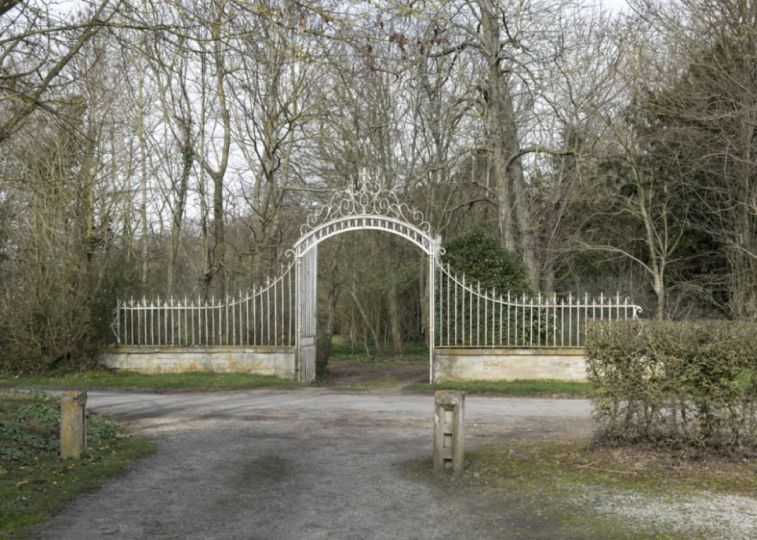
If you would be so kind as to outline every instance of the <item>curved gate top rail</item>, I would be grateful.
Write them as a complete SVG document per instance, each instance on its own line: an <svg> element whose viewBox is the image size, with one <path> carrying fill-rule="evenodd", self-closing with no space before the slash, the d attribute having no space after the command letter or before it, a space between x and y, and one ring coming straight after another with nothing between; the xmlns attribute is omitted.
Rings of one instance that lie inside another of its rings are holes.
<svg viewBox="0 0 757 540"><path fill-rule="evenodd" d="M430 223L426 221L421 211L410 207L399 199L396 192L368 179L367 174L362 170L359 185L335 192L327 203L319 205L300 228L301 236L290 251L298 258L324 240L347 231L358 230L380 230L403 237L422 249L428 255L439 255L440 241L432 234Z"/></svg>

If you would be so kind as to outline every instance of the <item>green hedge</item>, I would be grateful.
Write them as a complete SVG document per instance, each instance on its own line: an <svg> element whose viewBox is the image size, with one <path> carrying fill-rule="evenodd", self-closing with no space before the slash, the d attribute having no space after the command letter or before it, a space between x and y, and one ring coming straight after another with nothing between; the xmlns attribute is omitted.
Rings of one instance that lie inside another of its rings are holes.
<svg viewBox="0 0 757 540"><path fill-rule="evenodd" d="M694 446L712 449L754 452L757 448L757 422L755 417L757 397L757 324L748 322L705 321L691 322L668 322L641 321L628 324L603 324L595 326L587 342L587 369L595 407L595 418L599 422L603 438L612 442L651 443L661 446Z"/></svg>

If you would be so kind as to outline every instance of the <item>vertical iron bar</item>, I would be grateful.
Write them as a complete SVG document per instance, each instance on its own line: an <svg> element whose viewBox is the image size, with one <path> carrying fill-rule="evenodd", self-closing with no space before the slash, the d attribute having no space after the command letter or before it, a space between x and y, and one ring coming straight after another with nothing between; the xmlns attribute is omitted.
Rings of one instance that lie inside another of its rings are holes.
<svg viewBox="0 0 757 540"><path fill-rule="evenodd" d="M116 330L117 344L120 345L121 343L121 330L120 317L121 319L120 310L121 312L120 303L120 299L117 299L116 314Z"/></svg>
<svg viewBox="0 0 757 540"><path fill-rule="evenodd" d="M612 322L613 321L612 316L612 298L611 296L606 299L607 310L608 316L608 322Z"/></svg>
<svg viewBox="0 0 757 540"><path fill-rule="evenodd" d="M278 321L277 292L277 288L278 280L273 283L274 290L273 288L274 304L274 345L278 345Z"/></svg>
<svg viewBox="0 0 757 540"><path fill-rule="evenodd" d="M502 330L503 332L503 322L502 318L503 314L503 307L502 302L503 298L500 293L499 300L499 337L497 345L501 347L503 343Z"/></svg>
<svg viewBox="0 0 757 540"><path fill-rule="evenodd" d="M461 300L461 308L460 312L461 326L461 341L460 345L465 346L465 329L466 325L465 312L465 278L464 273L462 277Z"/></svg>
<svg viewBox="0 0 757 540"><path fill-rule="evenodd" d="M150 306L150 341L151 345L155 345L154 338L154 303L155 302L151 301Z"/></svg>
<svg viewBox="0 0 757 540"><path fill-rule="evenodd" d="M496 343L495 337L496 333L496 293L495 289L492 289L492 321L491 342L493 347Z"/></svg>
<svg viewBox="0 0 757 540"><path fill-rule="evenodd" d="M469 296L468 300L469 310L469 321L468 319L469 327L469 335L468 339L471 346L473 345L473 314L472 310L473 304L473 288L469 286Z"/></svg>
<svg viewBox="0 0 757 540"><path fill-rule="evenodd" d="M129 327L130 341L130 345L134 345L134 317L133 302L133 298L132 298L129 305Z"/></svg>
<svg viewBox="0 0 757 540"><path fill-rule="evenodd" d="M235 304L233 297L229 300L227 299L231 313L228 323L230 324L229 339L229 345L236 345L236 321Z"/></svg>
<svg viewBox="0 0 757 540"><path fill-rule="evenodd" d="M477 283L476 308L476 346L479 346L480 342L480 302L481 298L480 289L480 282Z"/></svg>
<svg viewBox="0 0 757 540"><path fill-rule="evenodd" d="M484 346L486 347L488 344L488 299L485 295L484 300L485 307L484 314Z"/></svg>
<svg viewBox="0 0 757 540"><path fill-rule="evenodd" d="M447 330L447 346L451 345L450 344L451 323L450 318L451 311L450 304L450 291L451 281L449 273L447 271L447 289L446 308Z"/></svg>
<svg viewBox="0 0 757 540"><path fill-rule="evenodd" d="M529 346L533 348L533 336L534 332L533 323L533 318L534 304L532 295L529 299Z"/></svg>
<svg viewBox="0 0 757 540"><path fill-rule="evenodd" d="M556 342L557 326L558 325L557 318L557 298L556 293L553 293L553 346L556 346Z"/></svg>
<svg viewBox="0 0 757 540"><path fill-rule="evenodd" d="M438 326L433 333L434 339L433 347L441 345L443 320L442 317L442 308L441 304L443 303L441 297L443 293L443 286L440 279L436 278L437 270L432 264L431 272L434 272L434 290L429 289L429 295L433 295L438 302L434 302L434 306L435 312L434 321Z"/></svg>
<svg viewBox="0 0 757 540"><path fill-rule="evenodd" d="M156 315L157 321L157 343L159 346L163 345L161 338L161 316L162 310L160 306L160 298L158 297L155 303L157 311Z"/></svg>
<svg viewBox="0 0 757 540"><path fill-rule="evenodd" d="M287 327L286 326L285 308L286 302L286 290L284 277L283 273L279 279L280 281L279 291L280 289L280 305L279 309L280 317L280 332L279 339L281 345L286 345L286 339L285 339Z"/></svg>
<svg viewBox="0 0 757 540"><path fill-rule="evenodd" d="M584 338L581 345L584 345L588 336L588 330L589 326L588 321L588 293L585 292L584 301Z"/></svg>
<svg viewBox="0 0 757 540"><path fill-rule="evenodd" d="M265 292L265 307L266 329L266 340L268 345L272 344L271 343L271 287L269 282L267 290Z"/></svg>
<svg viewBox="0 0 757 540"><path fill-rule="evenodd" d="M216 345L217 334L216 329L215 300L214 297L211 297L210 305L208 307L210 314L211 321L210 328L210 333L209 337L212 341L211 345Z"/></svg>
<svg viewBox="0 0 757 540"><path fill-rule="evenodd" d="M507 345L509 348L511 341L511 313L510 315L511 309L511 295L508 290L507 297Z"/></svg>
<svg viewBox="0 0 757 540"><path fill-rule="evenodd" d="M520 346L520 343L518 339L519 329L519 308L517 300L517 296L514 299L513 311L514 313L514 322L513 327L514 332L513 337L513 346Z"/></svg>
<svg viewBox="0 0 757 540"><path fill-rule="evenodd" d="M457 293L459 286L457 282L457 276L455 276L455 283L453 295L454 301L454 344L458 346L458 304ZM447 266L448 273L450 269L449 263Z"/></svg>
<svg viewBox="0 0 757 540"><path fill-rule="evenodd" d="M148 343L147 329L148 319L147 302L145 297L143 295L143 305L142 309L143 325L143 337L141 343L143 345L147 345Z"/></svg>

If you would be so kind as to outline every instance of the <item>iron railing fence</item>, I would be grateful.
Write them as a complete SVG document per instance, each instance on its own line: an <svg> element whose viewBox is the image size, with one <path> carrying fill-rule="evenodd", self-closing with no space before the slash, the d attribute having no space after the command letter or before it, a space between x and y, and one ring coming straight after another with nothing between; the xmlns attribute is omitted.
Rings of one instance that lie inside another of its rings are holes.
<svg viewBox="0 0 757 540"><path fill-rule="evenodd" d="M449 266L437 263L435 282L435 347L583 347L591 323L595 321L633 320L638 318L641 307L620 296L579 297L572 294L530 297L482 289L480 283L467 281L465 276L454 273ZM290 264L277 278L244 294L222 300L132 300L118 302L112 327L118 344L124 346L177 347L208 346L290 346L296 345L294 271Z"/></svg>
<svg viewBox="0 0 757 540"><path fill-rule="evenodd" d="M241 293L235 298L203 300L169 299L118 301L112 326L118 344L124 346L184 347L203 346L293 346L295 342L295 298L293 265L288 265L277 278L245 294Z"/></svg>
<svg viewBox="0 0 757 540"><path fill-rule="evenodd" d="M482 289L480 283L467 282L465 275L456 275L448 265L437 264L436 288L435 347L486 347L490 348L509 347L529 348L548 347L584 347L588 329L593 321L632 320L638 318L642 308L617 294L613 297L603 295L591 298L587 294L581 297L574 294L531 297Z"/></svg>

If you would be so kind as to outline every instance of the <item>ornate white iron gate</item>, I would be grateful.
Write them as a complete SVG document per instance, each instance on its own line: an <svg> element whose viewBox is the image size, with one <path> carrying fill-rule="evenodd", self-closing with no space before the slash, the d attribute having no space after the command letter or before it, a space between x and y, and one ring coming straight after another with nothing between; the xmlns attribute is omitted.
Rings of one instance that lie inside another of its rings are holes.
<svg viewBox="0 0 757 540"><path fill-rule="evenodd" d="M397 235L411 242L421 249L428 256L428 271L429 291L434 291L435 267L439 259L441 238L431 236L429 223L425 221L421 212L410 208L399 200L395 192L368 181L364 174L357 190L351 187L335 193L327 204L318 207L308 218L301 228L301 236L290 252L296 261L299 287L296 292L299 296L297 360L302 380L310 381L315 378L315 342L317 246L324 240L350 231L367 230L378 230ZM429 368L432 375L435 322L435 294L429 294Z"/></svg>
<svg viewBox="0 0 757 540"><path fill-rule="evenodd" d="M435 347L474 348L537 348L580 347L584 345L590 325L596 321L606 321L636 319L641 311L641 307L620 296L591 298L587 295L576 297L571 294L564 296L553 295L544 297L540 294L536 298L524 295L514 296L509 293L482 289L479 282L467 282L464 274L459 276L447 265L437 264L436 294L439 298Z"/></svg>
<svg viewBox="0 0 757 540"><path fill-rule="evenodd" d="M363 175L359 186L334 193L329 202L318 207L301 227L301 237L287 253L291 260L278 277L244 295L219 301L138 301L118 302L112 327L119 345L165 348L185 346L276 346L293 347L296 353L297 379L308 382L315 379L317 271L317 246L324 240L350 231L379 230L400 236L420 248L428 257L428 331L430 380L433 380L434 349L446 347L462 348L543 347L582 346L590 323L597 320L624 320L637 318L642 308L619 297L577 298L572 295L530 298L512 296L506 292L488 291L458 275L441 261L441 237L433 235L421 212L400 201L395 192L370 181Z"/></svg>
<svg viewBox="0 0 757 540"><path fill-rule="evenodd" d="M293 264L282 268L281 274L275 279L269 280L261 287L255 287L248 293L240 293L236 298L228 297L223 300L212 300L167 299L118 301L112 326L118 344L124 346L175 347L221 346L294 346L296 341L294 324L295 294Z"/></svg>

